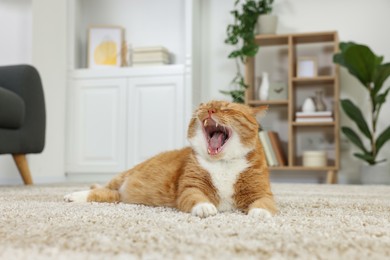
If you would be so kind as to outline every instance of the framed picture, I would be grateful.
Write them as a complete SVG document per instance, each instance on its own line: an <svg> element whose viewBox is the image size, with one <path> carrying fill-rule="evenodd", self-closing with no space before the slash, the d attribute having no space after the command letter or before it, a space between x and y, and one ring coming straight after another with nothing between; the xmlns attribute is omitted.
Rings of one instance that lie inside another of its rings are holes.
<svg viewBox="0 0 390 260"><path fill-rule="evenodd" d="M124 38L124 28L117 26L101 26L97 27L90 27L88 31L88 68L120 67L122 63L121 58L122 60L121 50L122 52L122 45Z"/></svg>
<svg viewBox="0 0 390 260"><path fill-rule="evenodd" d="M312 77L316 77L317 75L317 58L315 57L300 57L298 58L297 67L297 77L303 78Z"/></svg>

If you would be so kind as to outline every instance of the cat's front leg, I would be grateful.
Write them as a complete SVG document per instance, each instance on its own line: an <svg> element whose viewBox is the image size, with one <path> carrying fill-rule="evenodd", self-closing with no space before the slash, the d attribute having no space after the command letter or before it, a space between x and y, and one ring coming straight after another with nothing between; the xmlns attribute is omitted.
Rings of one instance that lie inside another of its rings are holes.
<svg viewBox="0 0 390 260"><path fill-rule="evenodd" d="M188 212L195 216L203 218L214 215L218 214L218 211L214 204L210 202L209 198L203 193L199 189L193 188L188 188L182 192L179 196L177 202L177 208L184 212Z"/></svg>
<svg viewBox="0 0 390 260"><path fill-rule="evenodd" d="M192 215L204 218L209 216L216 215L218 211L217 209L212 203L208 202L202 202L197 204L192 208L191 213Z"/></svg>
<svg viewBox="0 0 390 260"><path fill-rule="evenodd" d="M252 217L263 219L268 219L272 217L277 211L275 203L272 197L267 196L256 200L248 206L248 215Z"/></svg>

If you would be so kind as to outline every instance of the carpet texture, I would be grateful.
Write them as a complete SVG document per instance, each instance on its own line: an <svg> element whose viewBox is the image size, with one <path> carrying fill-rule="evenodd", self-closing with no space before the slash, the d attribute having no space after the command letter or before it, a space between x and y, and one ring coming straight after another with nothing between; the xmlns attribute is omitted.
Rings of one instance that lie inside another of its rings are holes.
<svg viewBox="0 0 390 260"><path fill-rule="evenodd" d="M64 195L71 192L86 189L87 185L61 185L22 187L0 187L0 259L206 259L390 259L390 186L342 186L291 184L274 184L273 189L280 211L278 215L267 221L251 218L239 212L221 213L215 216L203 219L168 208L155 208L139 205L86 203L87 204L66 203L62 201Z"/></svg>

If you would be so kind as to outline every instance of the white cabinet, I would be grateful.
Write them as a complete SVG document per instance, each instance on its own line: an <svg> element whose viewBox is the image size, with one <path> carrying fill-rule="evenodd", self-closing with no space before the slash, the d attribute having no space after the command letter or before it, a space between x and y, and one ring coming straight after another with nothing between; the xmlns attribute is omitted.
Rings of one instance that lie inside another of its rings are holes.
<svg viewBox="0 0 390 260"><path fill-rule="evenodd" d="M129 166L132 166L160 152L184 146L184 104L183 77L172 76L170 77L142 77L129 79L129 99L128 114L130 115L128 123L129 137L128 141L129 153Z"/></svg>
<svg viewBox="0 0 390 260"><path fill-rule="evenodd" d="M186 110L184 84L184 71L183 66L171 66L170 68L150 69L128 69L100 71L89 70L77 71L73 74L68 94L67 151L67 173L118 173L160 152L183 147L187 125L185 118Z"/></svg>
<svg viewBox="0 0 390 260"><path fill-rule="evenodd" d="M116 79L90 79L74 80L69 93L69 110L68 131L69 135L68 142L68 171L73 172L100 172L121 171L125 166L125 158L126 144L125 140L126 118L126 87L127 83L126 78L120 78Z"/></svg>

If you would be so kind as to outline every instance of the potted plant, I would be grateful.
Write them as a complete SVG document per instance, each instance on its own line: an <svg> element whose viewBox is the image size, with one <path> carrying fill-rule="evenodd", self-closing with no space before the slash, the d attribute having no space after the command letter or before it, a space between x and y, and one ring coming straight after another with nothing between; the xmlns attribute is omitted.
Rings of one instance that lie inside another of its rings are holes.
<svg viewBox="0 0 390 260"><path fill-rule="evenodd" d="M234 18L234 23L227 26L227 38L225 39L225 43L233 46L236 48L227 57L231 59L235 59L237 72L231 83L234 89L229 91L222 91L220 92L231 96L234 102L240 103L244 103L245 90L249 87L245 83L240 67L240 63L245 64L247 57L252 57L256 55L259 47L255 41L255 30L258 17L262 14L269 13L272 9L273 0L245 0L240 6L240 1L236 0L234 5L235 9L230 12Z"/></svg>
<svg viewBox="0 0 390 260"><path fill-rule="evenodd" d="M264 13L260 15L259 16L257 22L258 33L261 34L274 34L276 33L277 23L277 16L272 14L271 15L272 9L271 5L272 7L273 0L267 0L269 1L264 1L260 4L262 4L264 9Z"/></svg>
<svg viewBox="0 0 390 260"><path fill-rule="evenodd" d="M334 55L333 60L336 63L348 69L349 73L358 79L362 86L362 90L366 91L368 95L370 104L367 120L358 106L348 99L341 99L341 106L346 115L355 123L361 134L359 134L349 127L344 126L341 130L344 134L360 151L353 155L365 162L370 166L373 166L387 160L379 157L379 153L384 146L390 139L390 125L379 134L377 126L382 105L386 102L386 98L390 90L390 87L384 88L384 83L390 75L390 63L383 63L383 56L378 56L367 46L350 42L342 42L340 45L340 52ZM370 172L375 170L371 167ZM387 170L385 173L390 176Z"/></svg>

